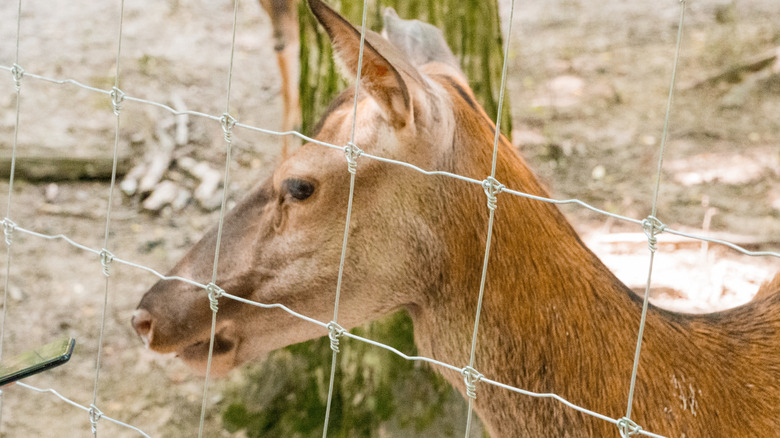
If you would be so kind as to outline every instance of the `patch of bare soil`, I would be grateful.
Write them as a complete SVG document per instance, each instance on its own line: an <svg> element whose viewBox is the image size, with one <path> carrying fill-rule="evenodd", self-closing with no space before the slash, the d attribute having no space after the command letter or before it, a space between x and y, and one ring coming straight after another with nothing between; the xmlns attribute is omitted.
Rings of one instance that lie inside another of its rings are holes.
<svg viewBox="0 0 780 438"><path fill-rule="evenodd" d="M518 2L509 81L517 145L558 198L577 198L614 213L640 219L649 215L677 29L678 1L605 3L591 0L558 0L550 2ZM775 49L780 43L780 12L774 0L718 1L688 5L676 96L671 119L657 216L671 228L723 237L754 250L778 250L780 239L780 123L780 72L774 64L718 79L720 74ZM63 243L17 233L13 244L4 354L13 355L67 331L79 339L76 353L68 365L26 380L32 385L54 389L86 407L91 403L105 282L99 257ZM126 3L120 86L128 95L218 116L225 111L233 2L141 0ZM203 382L176 360L147 353L128 323L142 293L157 280L152 274L116 263L112 264L97 403L104 414L138 427L152 436L193 436L197 431ZM115 67L118 6L114 2L58 1L23 1L19 64L29 73L76 81L102 89L111 89ZM703 312L746 302L780 265L777 259L747 257L716 245L661 235L653 282L659 304ZM108 96L26 77L23 83L19 138L20 156L106 157L112 153L115 123ZM137 196L128 197L116 189L108 248L117 256L165 272L216 219L214 208L194 201L146 213ZM22 228L52 235L62 234L90 248L102 248L108 192L107 181L18 181L14 185L10 216ZM241 2L230 112L244 123L276 130L280 123L279 83L268 20L255 2ZM90 423L87 413L47 395L14 386L3 391L2 431L8 437L53 437L89 435ZM609 219L578 207L563 208L597 253L630 285L643 288L649 259L644 236L637 226ZM176 121L168 112L146 104L125 101L121 118L120 155L129 169L161 145L166 132L174 136ZM186 145L178 146L165 179L193 194L199 185L179 158L189 156L221 172L225 158L221 127L217 121L191 117ZM231 203L271 171L280 147L280 139L237 128L229 189ZM9 154L15 121L15 88L9 72L0 73L0 151ZM1 2L0 11L0 66L11 66L15 60L16 2ZM231 436L221 429L218 409L207 410L206 436ZM139 434L100 420L100 436L131 437ZM224 381L211 383L210 407L219 403ZM8 182L1 183L0 193L8 193Z"/></svg>
<svg viewBox="0 0 780 438"><path fill-rule="evenodd" d="M514 141L560 198L577 198L611 212L641 220L650 215L679 19L679 8L669 2L608 6L586 1L561 1L551 5L522 7L510 80L517 131ZM777 250L780 237L778 194L780 149L778 125L771 115L777 112L780 65L777 56L780 27L774 22L778 12L765 0L740 3L726 1L687 5L681 52L657 208L659 219L673 229L729 240L753 250ZM778 268L777 259L751 258L716 246L661 235L658 241L673 240L660 248L652 283L663 295L658 303L667 307L696 311L719 309L747 301ZM564 209L594 249L631 287L645 289L649 255L641 228L577 208Z"/></svg>

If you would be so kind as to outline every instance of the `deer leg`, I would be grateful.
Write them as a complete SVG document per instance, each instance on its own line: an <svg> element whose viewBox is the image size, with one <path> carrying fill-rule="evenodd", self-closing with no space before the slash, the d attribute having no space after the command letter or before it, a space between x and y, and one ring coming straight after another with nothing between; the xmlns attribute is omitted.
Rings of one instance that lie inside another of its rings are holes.
<svg viewBox="0 0 780 438"><path fill-rule="evenodd" d="M299 78L299 29L296 0L260 0L260 4L269 15L273 30L274 49L276 53L281 80L281 93L283 104L282 124L281 131L286 132L300 129L301 117L298 86ZM283 137L282 152L282 158L286 158L293 149L300 145L300 140L296 137L288 135Z"/></svg>
<svg viewBox="0 0 780 438"><path fill-rule="evenodd" d="M298 82L299 78L298 59L298 49L297 45L287 44L283 49L277 52L277 60L281 76L281 90L283 105L282 125L281 129L285 132L300 129L301 119L301 115ZM287 135L283 137L282 157L286 158L290 152L300 145L300 140L297 136Z"/></svg>

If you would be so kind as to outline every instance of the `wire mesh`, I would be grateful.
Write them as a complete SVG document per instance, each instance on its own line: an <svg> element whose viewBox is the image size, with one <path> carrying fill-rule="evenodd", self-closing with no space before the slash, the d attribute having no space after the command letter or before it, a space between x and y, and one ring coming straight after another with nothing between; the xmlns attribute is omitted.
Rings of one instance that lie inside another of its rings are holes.
<svg viewBox="0 0 780 438"><path fill-rule="evenodd" d="M233 52L236 42L236 18L240 3L236 0L234 4L233 36L229 63L225 112L220 116L194 111L178 111L165 104L124 94L119 88L119 65L122 35L121 12L118 30L116 74L113 89L101 89L85 85L73 79L57 79L24 71L19 65L19 39L17 39L15 65L0 67L9 73L16 86L16 120L12 147L15 155L19 120L22 81L36 80L84 90L111 97L116 118L113 170L106 213L106 226L103 248L97 249L78 243L64 234L47 234L28 229L11 221L15 157L12 158L7 211L2 221L7 245L4 304L8 294L13 234L20 233L50 241L60 240L80 250L90 253L103 265L106 281L99 347L96 358L94 391L90 407L84 406L65 398L53 389L41 389L22 383L18 385L32 391L51 393L64 402L88 413L93 435L97 437L97 424L101 418L136 431L143 436L149 436L135 427L104 415L98 408L98 394L102 337L109 290L109 265L121 265L151 273L161 279L185 282L204 290L204 305L211 305L213 313L207 370L203 393L199 436L203 435L203 425L207 407L209 374L214 341L218 299L223 298L267 309L280 309L295 317L321 327L324 335L330 335L333 352L327 410L324 421L323 438L327 433L339 337L366 343L389 351L407 360L424 362L436 367L464 374L469 397L466 431L468 437L471 422L473 397L478 383L487 384L531 397L553 399L569 408L614 424L623 436L639 434L654 437L661 436L641 428L630 420L637 365L640 358L642 331L651 281L655 236L662 232L726 246L746 255L780 257L780 253L771 251L751 251L730 242L673 230L656 219L656 207L668 126L674 93L674 83L684 21L685 1L680 1L680 17L676 51L658 167L657 179L651 215L645 219L630 218L603 210L577 199L560 200L536 196L506 187L495 180L496 153L498 142L498 127L494 145L492 173L483 181L443 171L423 169L408 163L364 152L355 145L354 130L357 123L357 96L361 73L358 67L351 139L346 145L334 145L310 138L298 132L279 132L243 123L230 116L231 79L233 70ZM351 201L356 181L356 161L358 157L406 167L422 174L443 176L481 186L486 192L491 221L488 230L479 299L483 297L490 245L493 212L497 206L495 198L499 193L555 204L574 204L605 216L639 226L647 233L650 249L650 260L644 306L625 418L616 419L581 407L555 394L532 392L496 381L474 369L479 310L476 315L469 364L463 367L420 356L409 356L390 346L345 331L337 324L340 282L344 267L345 254L348 250L349 221L352 207ZM346 171L350 172L350 191L340 268L332 321L320 321L281 304L256 302L232 295L216 286L220 238L217 239L211 284L203 284L188 278L164 275L152 268L125 259L108 252L111 218L111 201L116 175L117 151L120 128L119 105L124 100L162 109L174 115L185 114L220 123L225 133L226 157L223 190L219 224L220 236L225 213L231 160L231 135L234 129L244 129L277 136L294 135L305 141L344 151L348 165ZM0 359L7 316L5 304L0 328ZM18 5L17 36L22 22L22 0ZM510 35L514 6L513 0L510 18ZM362 28L366 28L365 5ZM500 126L500 109L496 126ZM505 62L503 78L507 75ZM361 55L364 40L361 36Z"/></svg>

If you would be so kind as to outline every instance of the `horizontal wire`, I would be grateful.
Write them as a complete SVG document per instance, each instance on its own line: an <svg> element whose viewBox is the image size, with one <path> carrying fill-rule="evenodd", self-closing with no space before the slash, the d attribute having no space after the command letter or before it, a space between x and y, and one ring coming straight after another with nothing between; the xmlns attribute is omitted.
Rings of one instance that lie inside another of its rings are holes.
<svg viewBox="0 0 780 438"><path fill-rule="evenodd" d="M61 240L76 248L89 252L100 257L102 250L97 250L81 244L62 234L54 235L50 235L29 230L17 225L13 230L36 237L48 240ZM193 285L203 289L207 289L207 285L181 276L167 276L149 267L125 260L115 256L111 261L150 272L161 280L173 280L182 281Z"/></svg>
<svg viewBox="0 0 780 438"><path fill-rule="evenodd" d="M239 302L266 309L280 309L298 318L320 326L327 329L328 328L328 324L301 314L280 303L267 304L243 298L224 292L222 296Z"/></svg>
<svg viewBox="0 0 780 438"><path fill-rule="evenodd" d="M534 195L504 187L503 192L516 196L558 205L569 204L575 204L604 216L610 217L625 222L641 225L643 221L603 210L578 199L567 199L561 200ZM445 171L431 170L424 169L410 163L383 157L363 152L361 156L381 162L405 167L425 175L447 177L473 184L482 185L483 181ZM680 236L726 246L748 256L767 256L780 258L780 252L772 251L751 251L738 245L722 240L709 238L667 228L663 231ZM288 131L280 132L237 122L234 126L265 134L276 136L286 136L291 135L312 143L329 148L343 150L344 146L339 146L312 138L297 131ZM176 116L183 115L188 115L205 118L214 121L220 122L222 117L191 110L179 111L167 105L153 101L125 95L123 100L151 105L163 109ZM75 85L84 89L109 95L112 91L92 87L72 79L66 79L60 80L25 72L24 75L51 83ZM12 71L12 67L0 65L0 69Z"/></svg>
<svg viewBox="0 0 780 438"><path fill-rule="evenodd" d="M554 393L539 393L521 389L495 381L485 377L482 377L480 381L511 391L524 395L536 398L552 398L572 409L588 415L617 425L619 420L609 417L579 406ZM666 438L665 436L652 433L643 429L642 429L637 432L643 435L658 438Z"/></svg>
<svg viewBox="0 0 780 438"><path fill-rule="evenodd" d="M561 200L534 195L504 187L503 192L516 196L558 205L569 204L575 204L602 215L626 222L641 225L643 221L603 210L578 199L567 199ZM474 184L481 185L483 181L445 171L431 170L426 170L410 163L383 157L363 152L361 156L381 162L405 167L425 175L436 176L443 176ZM680 236L726 246L748 256L767 256L780 258L780 252L772 251L751 251L738 245L722 240L709 238L667 228L663 231ZM329 148L343 150L344 146L339 146L312 138L297 131L288 131L280 132L237 122L234 126L269 135L278 136L292 135L305 141ZM205 118L214 121L220 122L222 117L191 110L179 111L165 104L140 98L125 95L123 100L151 105L166 110L175 116L188 115ZM72 79L59 80L25 72L25 76L57 84L71 84L92 91L110 95L111 91L88 86ZM0 65L0 69L11 71L12 67Z"/></svg>
<svg viewBox="0 0 780 438"><path fill-rule="evenodd" d="M752 256L761 257L763 256L780 257L780 253L773 251L750 251L740 246L727 241L683 232L666 228L663 232L702 241L723 245L731 248L745 255Z"/></svg>
<svg viewBox="0 0 780 438"><path fill-rule="evenodd" d="M67 398L52 388L43 389L18 381L14 385L42 393L51 393L63 401L75 407L83 410L89 412L90 408L84 406ZM152 437L139 428L107 416L105 414L101 414L100 419L105 419L118 425L135 431L147 438L151 438Z"/></svg>
<svg viewBox="0 0 780 438"><path fill-rule="evenodd" d="M569 407L597 418L617 424L617 420L594 412L578 406L555 394L539 394L497 382L488 378L481 378L484 382L525 395L540 398L554 398ZM343 336L357 340L389 351L406 360L426 362L460 373L461 368L433 359L422 356L410 356L390 346L345 331ZM299 313L282 304L266 304L242 298L225 292L224 297L240 302L265 309L280 309L300 319L320 326L327 329L327 324ZM201 288L206 289L207 285L179 276L166 276L151 268L115 257L115 262L147 271L164 280L179 280ZM49 240L56 239L62 239L77 248L99 255L101 252L80 244L62 235L47 235L31 231L21 227L16 227L18 231ZM85 410L89 409L70 401L53 390L43 390L20 383L22 385L41 392L51 392L71 404ZM660 436L655 434L645 433L649 436ZM120 424L117 420L109 419Z"/></svg>
<svg viewBox="0 0 780 438"><path fill-rule="evenodd" d="M414 361L425 362L445 368L460 373L462 369L446 363L430 358L422 356L410 356L391 346L366 338L345 331L342 336L350 338L375 346L389 351L409 361Z"/></svg>
<svg viewBox="0 0 780 438"><path fill-rule="evenodd" d="M99 256L101 254L101 250L97 250L78 243L70 238L63 234L51 235L41 233L29 230L17 225L14 229L14 231L17 231L33 236L48 240L63 240L70 245L82 250L92 253Z"/></svg>
<svg viewBox="0 0 780 438"><path fill-rule="evenodd" d="M425 362L457 372L461 372L462 368L433 359L422 356L409 356L393 347L345 331L342 335L389 351L409 361ZM555 394L540 394L497 382L488 378L483 377L481 381L522 394L534 397L553 398L569 407L597 418L617 424L617 420L594 412L576 405ZM277 303L267 304L239 297L226 292L222 296L242 303L265 309L280 309L297 318L319 326L327 330L328 324L295 311L285 305ZM163 280L175 280L182 281L203 289L208 289L207 285L179 276L166 276L151 268L115 257L114 262L146 271ZM90 248L62 235L53 236L31 231L17 226L18 231L48 240L61 239L78 248L100 256L101 251ZM662 437L642 430L642 434L653 437ZM70 403L83 408L59 395L54 390L49 390ZM36 388L30 388L42 391Z"/></svg>
<svg viewBox="0 0 780 438"><path fill-rule="evenodd" d="M147 271L162 280L181 281L192 285L202 289L206 290L208 289L208 285L183 277L179 276L167 276L149 267L132 262L117 257L113 257L113 261L117 263Z"/></svg>

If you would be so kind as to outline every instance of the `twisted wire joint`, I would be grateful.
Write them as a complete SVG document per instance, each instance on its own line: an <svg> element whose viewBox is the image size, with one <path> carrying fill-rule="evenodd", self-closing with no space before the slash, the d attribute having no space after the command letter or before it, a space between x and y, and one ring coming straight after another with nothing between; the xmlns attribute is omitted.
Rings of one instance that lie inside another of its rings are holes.
<svg viewBox="0 0 780 438"><path fill-rule="evenodd" d="M207 285L206 289L208 292L208 298L210 302L210 307L213 312L218 312L218 299L221 298L224 293L224 290L212 282Z"/></svg>
<svg viewBox="0 0 780 438"><path fill-rule="evenodd" d="M487 205L490 210L495 210L497 203L497 195L503 191L506 186L497 181L494 177L491 176L482 181L482 186L487 196Z"/></svg>
<svg viewBox="0 0 780 438"><path fill-rule="evenodd" d="M642 221L642 226L643 230L647 237L648 241L648 247L653 254L657 249L657 240L656 236L662 233L666 230L667 226L654 216L649 216Z"/></svg>
<svg viewBox="0 0 780 438"><path fill-rule="evenodd" d="M232 130L238 121L228 113L223 113L220 119L220 123L221 123L224 134L224 138L227 143L230 144L232 143Z"/></svg>
<svg viewBox="0 0 780 438"><path fill-rule="evenodd" d="M6 244L9 246L13 243L13 235L16 228L16 224L7 217L2 220L3 226L3 230Z"/></svg>
<svg viewBox="0 0 780 438"><path fill-rule="evenodd" d="M461 370L461 374L463 375L466 388L466 392L467 396L473 399L476 399L476 385L484 376L469 365Z"/></svg>
<svg viewBox="0 0 780 438"><path fill-rule="evenodd" d="M110 277L110 265L114 259L114 255L105 248L100 251L100 256L101 264L103 268L103 272L106 277Z"/></svg>
<svg viewBox="0 0 780 438"><path fill-rule="evenodd" d="M353 142L348 142L344 148L344 152L347 160L348 167L348 171L352 174L356 174L357 159L362 155L363 151L357 146Z"/></svg>
<svg viewBox="0 0 780 438"><path fill-rule="evenodd" d="M340 352L339 346L340 338L346 330L343 328L334 321L332 321L327 324L327 326L329 333L330 345L332 350L337 353Z"/></svg>
<svg viewBox="0 0 780 438"><path fill-rule="evenodd" d="M641 431L642 427L638 425L634 422L628 418L624 417L617 421L617 426L620 432L621 438L626 438L638 435Z"/></svg>
<svg viewBox="0 0 780 438"><path fill-rule="evenodd" d="M17 64L13 64L11 71L12 74L15 82L16 89L18 92L21 88L21 83L25 73L23 68Z"/></svg>
<svg viewBox="0 0 780 438"><path fill-rule="evenodd" d="M88 411L92 430L92 434L96 434L97 430L97 425L98 421L102 418L103 414L94 404L91 404Z"/></svg>
<svg viewBox="0 0 780 438"><path fill-rule="evenodd" d="M114 86L109 94L111 98L113 110L114 114L118 116L121 110L121 105L125 98L125 93L120 89Z"/></svg>

